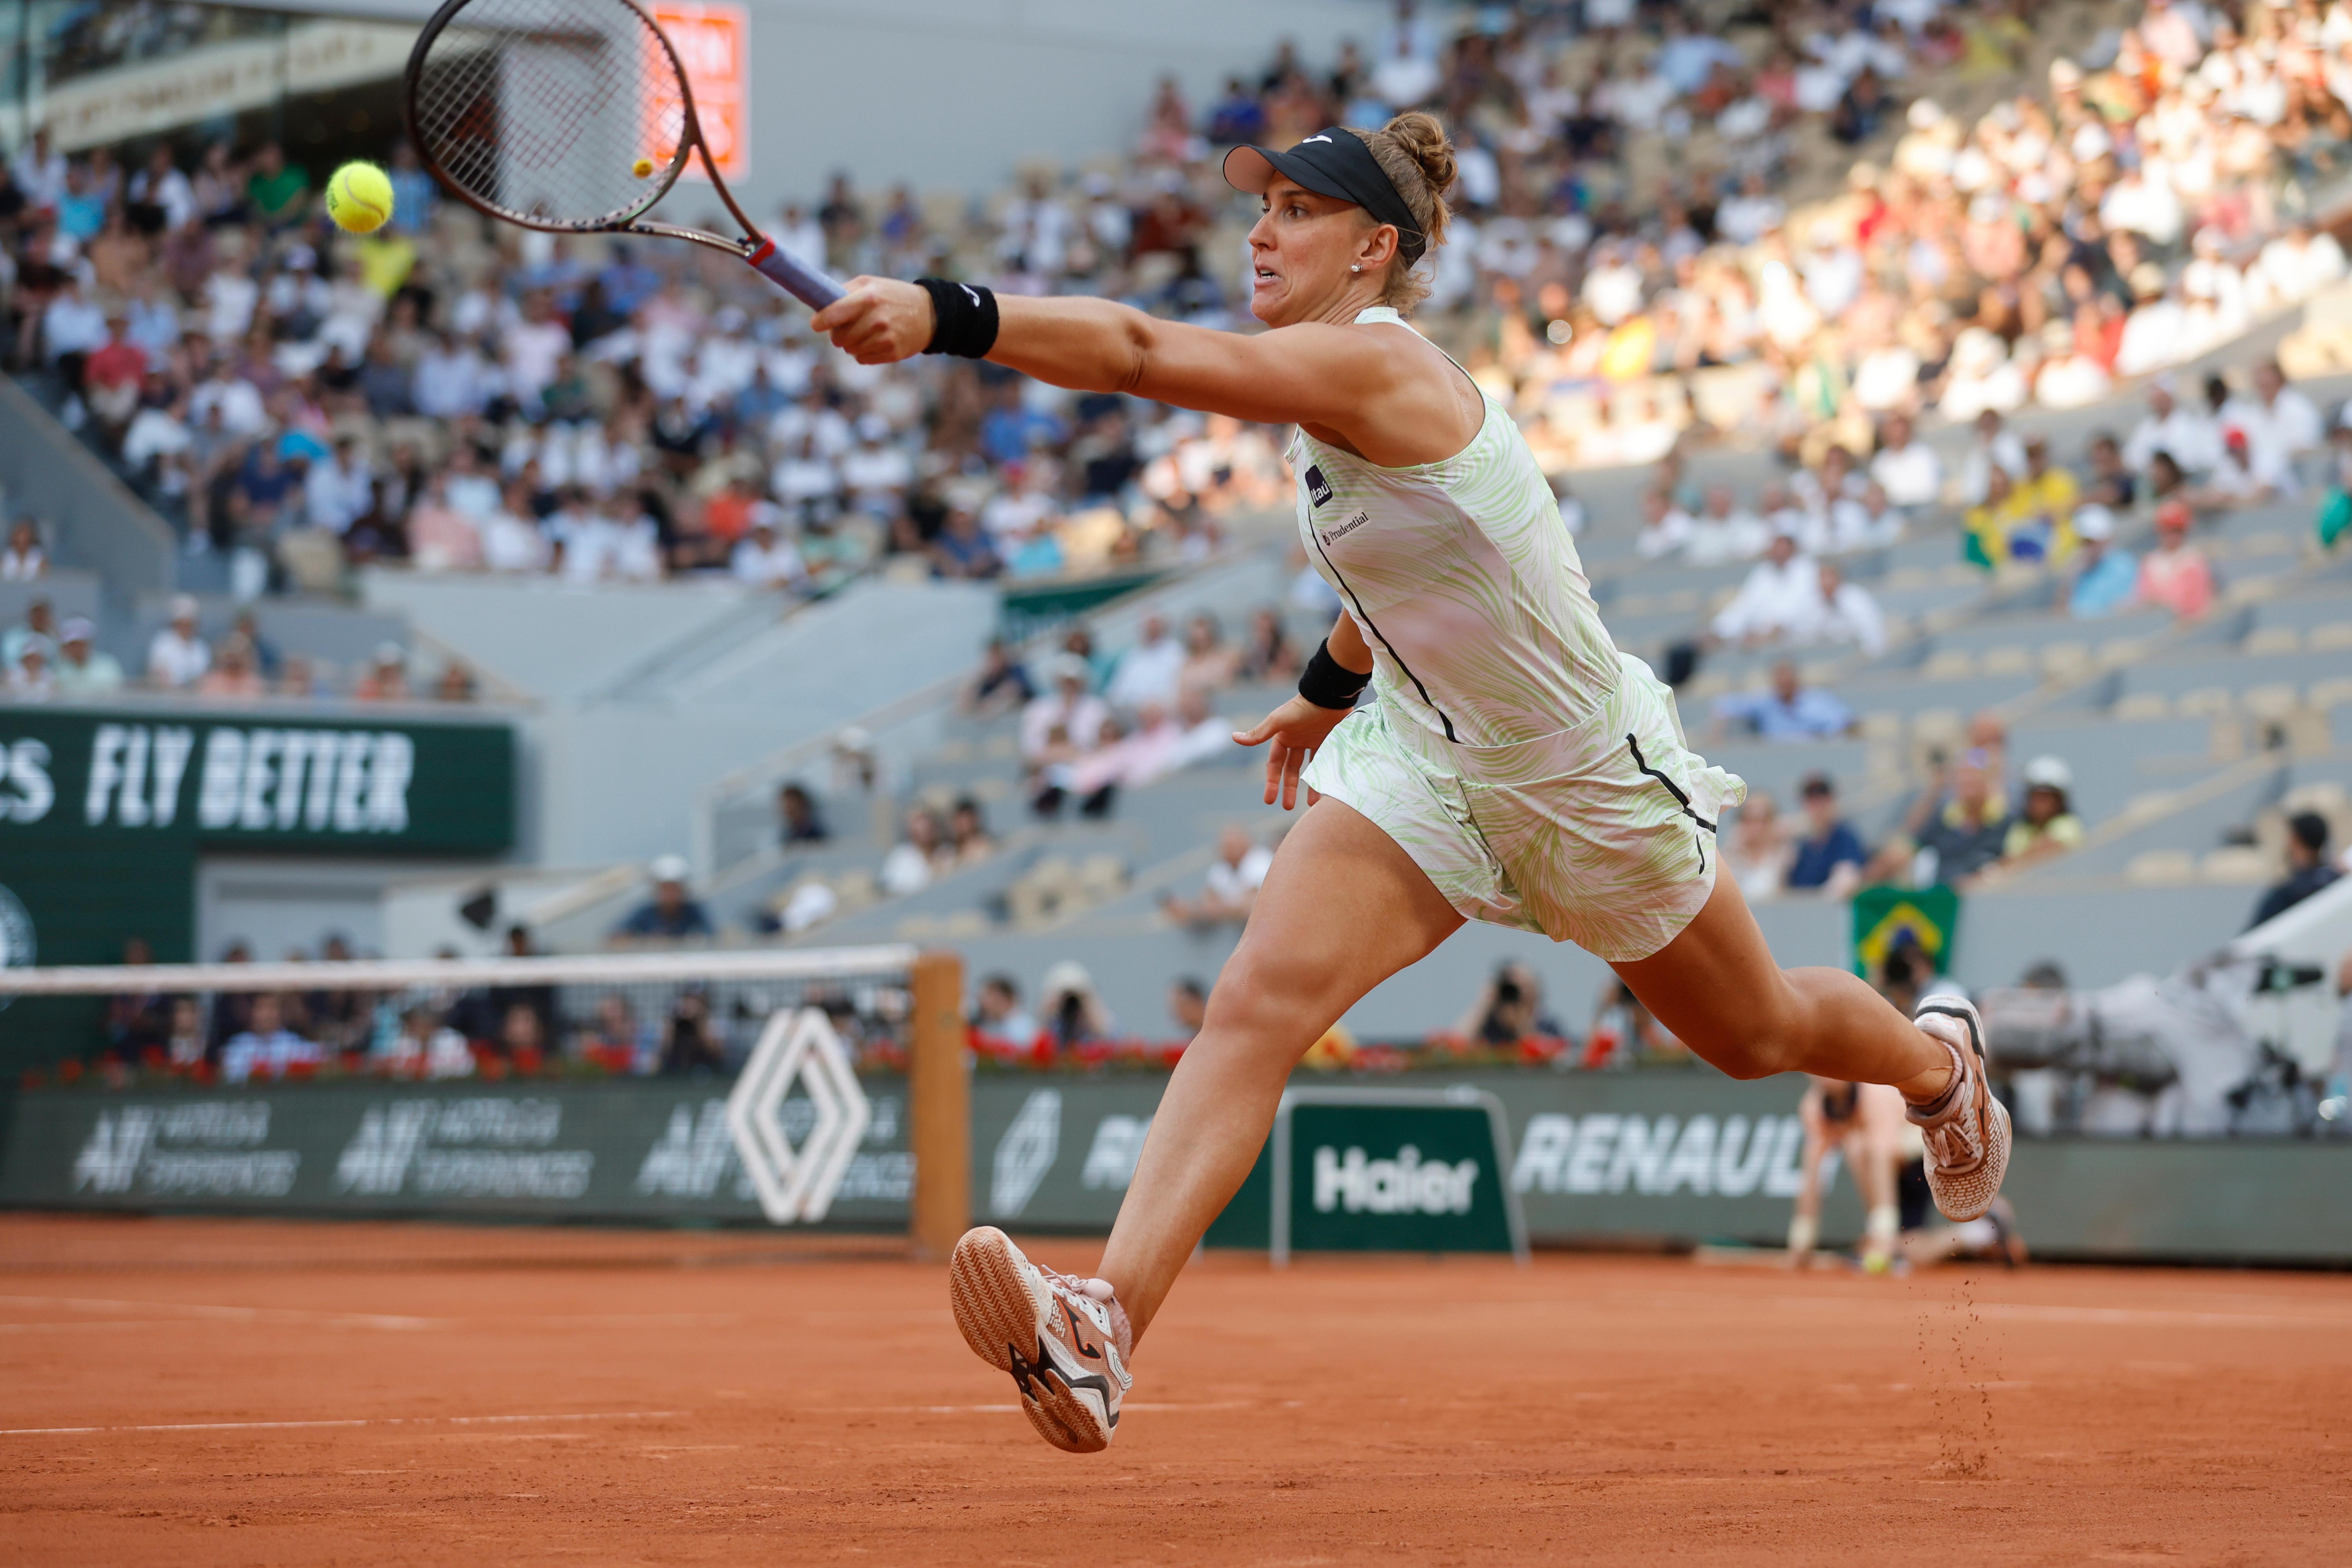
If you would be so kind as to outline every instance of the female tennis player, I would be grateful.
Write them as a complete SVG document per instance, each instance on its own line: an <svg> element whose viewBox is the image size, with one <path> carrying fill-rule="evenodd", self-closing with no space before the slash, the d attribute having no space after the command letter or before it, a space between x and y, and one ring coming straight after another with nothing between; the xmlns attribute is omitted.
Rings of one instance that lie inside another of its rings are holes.
<svg viewBox="0 0 2352 1568"><path fill-rule="evenodd" d="M1235 740L1269 748L1265 798L1292 809L1304 783L1311 807L1284 843L1209 1003L1206 1023L1171 1079L1101 1264L1101 1278L1083 1280L1039 1268L992 1227L966 1235L950 1270L954 1312L974 1352L1014 1377L1032 1424L1057 1447L1095 1452L1111 1440L1133 1351L1199 1240L1250 1171L1301 1054L1365 994L1474 918L1576 942L1612 964L1664 1025L1719 1069L1747 1079L1791 1070L1896 1088L1925 1131L1938 1201L1953 1215L1979 1214L1996 1194L2010 1150L2007 1114L1986 1089L1977 1016L1962 999L1929 997L1914 1024L1844 971L1778 967L1731 879L1717 877L1716 817L1746 786L1687 749L1669 691L1604 630L1549 485L1509 415L1402 319L1426 289L1412 269L1444 236L1455 159L1439 121L1410 112L1376 132L1328 128L1286 151L1237 147L1223 164L1228 182L1264 199L1252 232L1254 335L1176 325L1107 300L1006 297L945 280L856 279L814 323L863 363L934 352L984 358L1063 387L1122 393L1298 429L1290 452L1302 543L1346 606L1290 700Z"/></svg>

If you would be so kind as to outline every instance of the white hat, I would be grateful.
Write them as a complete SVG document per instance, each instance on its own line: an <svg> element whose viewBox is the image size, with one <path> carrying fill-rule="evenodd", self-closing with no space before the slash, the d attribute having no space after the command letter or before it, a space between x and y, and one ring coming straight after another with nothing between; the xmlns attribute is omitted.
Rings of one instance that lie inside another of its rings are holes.
<svg viewBox="0 0 2352 1568"><path fill-rule="evenodd" d="M1049 998L1066 993L1092 994L1094 988L1090 974L1082 964L1073 960L1064 960L1056 963L1046 971L1041 985L1041 995Z"/></svg>
<svg viewBox="0 0 2352 1568"><path fill-rule="evenodd" d="M198 600L192 595L183 593L174 595L169 604L169 614L172 621L198 618L199 610Z"/></svg>
<svg viewBox="0 0 2352 1568"><path fill-rule="evenodd" d="M2082 540L2103 542L2112 538L2116 528L2113 514L2107 507L2097 503L2087 503L2077 508L2071 521L2074 531Z"/></svg>
<svg viewBox="0 0 2352 1568"><path fill-rule="evenodd" d="M651 879L656 882L686 882L689 873L689 866L685 858L675 854L666 854L656 858L649 864L648 870Z"/></svg>
<svg viewBox="0 0 2352 1568"><path fill-rule="evenodd" d="M2028 788L2046 788L2063 793L2071 790L2074 782L2070 766L2060 758L2045 754L2030 762L2023 771L2023 779Z"/></svg>

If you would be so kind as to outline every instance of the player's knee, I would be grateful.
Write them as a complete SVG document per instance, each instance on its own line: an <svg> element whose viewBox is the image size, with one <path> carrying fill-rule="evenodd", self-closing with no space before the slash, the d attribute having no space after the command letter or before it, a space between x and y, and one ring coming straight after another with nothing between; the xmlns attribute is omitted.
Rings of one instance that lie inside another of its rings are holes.
<svg viewBox="0 0 2352 1568"><path fill-rule="evenodd" d="M1327 987L1314 967L1289 958L1268 960L1244 945L1226 963L1212 993L1204 1021L1204 1029L1251 1037L1286 1037L1299 1031L1301 1019L1319 1017L1329 1008Z"/></svg>
<svg viewBox="0 0 2352 1568"><path fill-rule="evenodd" d="M1790 1009L1767 1006L1739 1019L1719 1038L1702 1047L1699 1042L1690 1042L1702 1057L1730 1077L1742 1079L1759 1079L1798 1069L1802 1057L1801 1026Z"/></svg>

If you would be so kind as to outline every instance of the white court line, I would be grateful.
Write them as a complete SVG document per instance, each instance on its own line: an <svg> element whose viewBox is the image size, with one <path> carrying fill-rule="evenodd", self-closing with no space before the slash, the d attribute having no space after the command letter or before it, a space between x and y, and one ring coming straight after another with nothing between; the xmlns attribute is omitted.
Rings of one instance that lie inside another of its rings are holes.
<svg viewBox="0 0 2352 1568"><path fill-rule="evenodd" d="M686 1417L690 1410L535 1414L454 1416L384 1417L66 1426L45 1428L0 1429L0 1436L70 1435L249 1430L271 1430L430 1426L435 1425L465 1426L580 1421L616 1421Z"/></svg>
<svg viewBox="0 0 2352 1568"><path fill-rule="evenodd" d="M2114 1325L2168 1324L2330 1329L2352 1327L2352 1314L2227 1312L2188 1309L2094 1307L1965 1300L1956 1297L1945 1301L1922 1300L1915 1297L1865 1299L1847 1296L1758 1296L1742 1294L1740 1302L1794 1307L1822 1310L1875 1310L1891 1308L1938 1314L1972 1311L1979 1317ZM1643 1293L1679 1300L1719 1301L1727 1298L1706 1292L1659 1292Z"/></svg>
<svg viewBox="0 0 2352 1568"><path fill-rule="evenodd" d="M182 1317L210 1321L312 1322L404 1331L427 1329L451 1321L395 1314L327 1311L132 1300L15 1295L0 1295L0 1305L15 1304L51 1306L96 1313L139 1311L176 1313Z"/></svg>
<svg viewBox="0 0 2352 1568"><path fill-rule="evenodd" d="M919 1405L883 1406L816 1407L802 1410L799 1414L953 1414L980 1413L990 1414L1018 1413L1023 1407L1017 1404L975 1404L968 1405ZM1222 1410L1252 1407L1264 1402L1253 1400L1234 1400L1218 1402L1181 1403L1126 1402L1121 1408L1129 1411L1175 1412Z"/></svg>

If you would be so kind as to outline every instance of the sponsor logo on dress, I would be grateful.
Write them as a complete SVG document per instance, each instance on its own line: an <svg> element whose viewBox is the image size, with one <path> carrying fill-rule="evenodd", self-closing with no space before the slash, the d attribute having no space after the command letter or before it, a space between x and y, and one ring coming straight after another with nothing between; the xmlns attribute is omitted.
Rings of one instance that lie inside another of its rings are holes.
<svg viewBox="0 0 2352 1568"><path fill-rule="evenodd" d="M1318 466L1309 466L1304 476L1312 505L1318 507L1331 500L1334 491Z"/></svg>
<svg viewBox="0 0 2352 1568"><path fill-rule="evenodd" d="M1327 547L1336 543L1339 540L1369 521L1369 511L1360 510L1342 524L1323 532L1320 537Z"/></svg>

